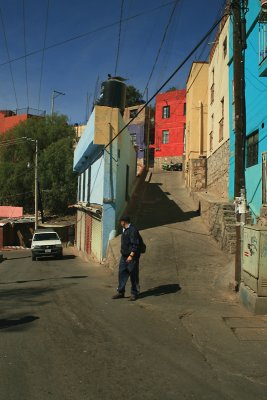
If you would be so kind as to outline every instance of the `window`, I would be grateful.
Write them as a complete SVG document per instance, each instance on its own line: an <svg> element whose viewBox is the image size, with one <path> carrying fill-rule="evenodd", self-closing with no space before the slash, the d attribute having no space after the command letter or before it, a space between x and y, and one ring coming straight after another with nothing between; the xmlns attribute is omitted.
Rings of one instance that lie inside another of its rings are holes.
<svg viewBox="0 0 267 400"><path fill-rule="evenodd" d="M167 106L163 106L162 109L162 117L163 119L170 118L170 107L168 104Z"/></svg>
<svg viewBox="0 0 267 400"><path fill-rule="evenodd" d="M184 123L184 129L183 144L183 155L185 155L186 149L186 123Z"/></svg>
<svg viewBox="0 0 267 400"><path fill-rule="evenodd" d="M267 23L265 19L266 18L261 18L260 16L259 25L259 65L266 59L267 55ZM262 12L262 17L263 17L264 14Z"/></svg>
<svg viewBox="0 0 267 400"><path fill-rule="evenodd" d="M129 112L129 116L130 118L134 118L138 112L138 109L131 109Z"/></svg>
<svg viewBox="0 0 267 400"><path fill-rule="evenodd" d="M210 99L210 104L213 104L214 100L214 85L215 87L214 80L214 69L213 67L212 74L212 85L210 89L210 97L211 101Z"/></svg>
<svg viewBox="0 0 267 400"><path fill-rule="evenodd" d="M214 151L213 150L213 131L211 131L209 135L210 152Z"/></svg>
<svg viewBox="0 0 267 400"><path fill-rule="evenodd" d="M234 79L232 82L232 128L234 132L235 130L235 94Z"/></svg>
<svg viewBox="0 0 267 400"><path fill-rule="evenodd" d="M86 202L86 172L83 172L83 187L82 191L83 189L82 196L82 201L85 202Z"/></svg>
<svg viewBox="0 0 267 400"><path fill-rule="evenodd" d="M130 169L129 165L126 165L126 179L125 194L125 200L128 201L129 199L129 175Z"/></svg>
<svg viewBox="0 0 267 400"><path fill-rule="evenodd" d="M254 132L249 136L247 137L246 144L247 151L246 164L247 167L250 167L254 165L258 164L258 130Z"/></svg>
<svg viewBox="0 0 267 400"><path fill-rule="evenodd" d="M226 36L223 42L223 53L225 59L227 55L227 36Z"/></svg>
<svg viewBox="0 0 267 400"><path fill-rule="evenodd" d="M212 114L211 117L211 130L209 136L209 138L210 152L214 151L213 150L213 139L214 123L214 114Z"/></svg>
<svg viewBox="0 0 267 400"><path fill-rule="evenodd" d="M224 98L222 98L221 103L221 116L222 116L220 121L219 122L219 141L220 143L223 139L224 127Z"/></svg>
<svg viewBox="0 0 267 400"><path fill-rule="evenodd" d="M78 175L78 181L77 196L77 200L79 203L80 199L80 194L81 180L81 175Z"/></svg>
<svg viewBox="0 0 267 400"><path fill-rule="evenodd" d="M186 115L186 103L184 103L183 115Z"/></svg>
<svg viewBox="0 0 267 400"><path fill-rule="evenodd" d="M163 130L162 133L162 143L164 144L168 144L169 142L169 131L167 130Z"/></svg>
<svg viewBox="0 0 267 400"><path fill-rule="evenodd" d="M132 133L130 134L131 140L131 142L133 146L136 146L136 137L137 137L136 133Z"/></svg>

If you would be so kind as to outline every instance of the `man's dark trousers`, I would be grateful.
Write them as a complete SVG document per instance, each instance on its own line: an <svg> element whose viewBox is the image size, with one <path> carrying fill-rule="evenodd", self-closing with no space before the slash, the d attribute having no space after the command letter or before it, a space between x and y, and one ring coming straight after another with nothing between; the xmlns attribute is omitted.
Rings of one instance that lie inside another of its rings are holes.
<svg viewBox="0 0 267 400"><path fill-rule="evenodd" d="M119 283L118 292L124 294L125 292L125 287L129 277L130 277L131 283L131 294L136 296L138 295L137 282L137 273L138 263L139 259L134 258L129 262L127 262L127 256L121 256L120 262L119 265Z"/></svg>

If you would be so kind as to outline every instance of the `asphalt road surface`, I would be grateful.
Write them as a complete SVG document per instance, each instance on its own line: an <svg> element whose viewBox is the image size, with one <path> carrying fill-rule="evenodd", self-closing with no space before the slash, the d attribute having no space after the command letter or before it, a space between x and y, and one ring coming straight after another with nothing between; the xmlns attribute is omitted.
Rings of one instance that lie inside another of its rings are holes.
<svg viewBox="0 0 267 400"><path fill-rule="evenodd" d="M0 265L0 400L41 400L53 399L57 400L154 399L226 399L216 381L210 368L201 354L192 343L191 338L177 318L169 318L169 314L157 306L140 300L134 303L124 300L111 300L116 280L104 267L91 266L68 253L63 260L44 260L32 263L29 251L14 251L5 253L6 260ZM178 285L173 285L166 294L174 299L179 295ZM157 297L157 293L152 291L146 298Z"/></svg>
<svg viewBox="0 0 267 400"><path fill-rule="evenodd" d="M179 400L267 400L267 317L252 317L238 302L238 296L229 291L227 275L231 259L220 250L204 226L182 184L180 173L155 174L142 190L141 200L136 213L136 221L148 246L148 250L141 260L141 297L134 303L127 299L111 300L116 288L117 276L103 266L87 263L67 252L62 260L42 260L32 263L29 251L5 251L6 260L0 264L0 400ZM113 239L114 253L119 254L119 239Z"/></svg>

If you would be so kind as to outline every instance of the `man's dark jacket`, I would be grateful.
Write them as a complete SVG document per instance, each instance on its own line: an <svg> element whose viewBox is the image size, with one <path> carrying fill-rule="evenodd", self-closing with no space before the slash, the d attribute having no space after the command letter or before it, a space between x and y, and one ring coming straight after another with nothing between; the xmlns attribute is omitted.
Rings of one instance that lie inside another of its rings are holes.
<svg viewBox="0 0 267 400"><path fill-rule="evenodd" d="M127 228L126 228L122 234L121 239L121 254L126 257L128 257L129 256L131 252L133 252L135 256L139 257L140 255L140 244L139 233L137 229L132 225L131 225Z"/></svg>

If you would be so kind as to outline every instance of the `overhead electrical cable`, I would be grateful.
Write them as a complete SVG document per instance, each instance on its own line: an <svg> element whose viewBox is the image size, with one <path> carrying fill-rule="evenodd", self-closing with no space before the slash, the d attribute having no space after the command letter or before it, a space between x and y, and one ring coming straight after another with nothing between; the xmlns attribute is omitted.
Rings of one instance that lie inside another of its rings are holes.
<svg viewBox="0 0 267 400"><path fill-rule="evenodd" d="M4 22L2 9L0 7L0 16L3 29L5 45L8 58L8 62L10 71L11 78L14 94L16 105L17 110L18 108L18 101L17 96L14 79L10 56L7 39L6 31Z"/></svg>
<svg viewBox="0 0 267 400"><path fill-rule="evenodd" d="M155 60L147 82L143 92L143 97L148 87L154 72L161 52L170 26L176 10L176 8L178 4L181 0L176 0L174 3L173 7L166 26L159 48L157 52Z"/></svg>
<svg viewBox="0 0 267 400"><path fill-rule="evenodd" d="M39 90L38 97L38 111L40 108L40 103L41 93L43 74L44 58L46 47L47 29L48 25L48 21L49 5L49 0L47 0L46 15L45 25L44 38L44 43L42 51L41 69L40 76Z"/></svg>
<svg viewBox="0 0 267 400"><path fill-rule="evenodd" d="M2 63L0 63L0 67L20 60L26 58L24 57L29 57L36 54L41 53L45 50L46 51L53 48L61 46L65 44L73 41L78 40L87 36L100 32L104 30L109 29L120 24L120 20L115 22L111 23L87 32L72 37L45 47L45 49L39 49L28 53L25 55L11 59ZM158 10L166 7L174 3L174 1L170 1L170 2L164 4L160 6L154 8L147 11L138 13L132 16L126 18L122 20L122 22L126 22L137 18L144 15L149 14Z"/></svg>
<svg viewBox="0 0 267 400"><path fill-rule="evenodd" d="M123 16L124 0L121 0L121 4L120 19L119 27L118 40L117 52L116 56L115 69L115 76L117 75L117 71L119 58L120 49L121 39L122 19Z"/></svg>
<svg viewBox="0 0 267 400"><path fill-rule="evenodd" d="M25 0L23 0L23 30L24 46L25 64L25 74L26 88L27 106L28 108L29 106L29 92L28 79L27 62L27 58L26 56L27 52L26 35L26 26L25 9Z"/></svg>
<svg viewBox="0 0 267 400"><path fill-rule="evenodd" d="M135 116L128 121L125 125L104 147L96 156L91 163L91 165L99 158L114 141L117 137L121 135L125 130L140 114L154 99L161 91L173 78L191 58L194 54L200 47L220 23L225 16L224 14L222 17L217 20L216 21L204 36L191 51L187 56L179 65L167 79L160 87L142 106L135 115Z"/></svg>

